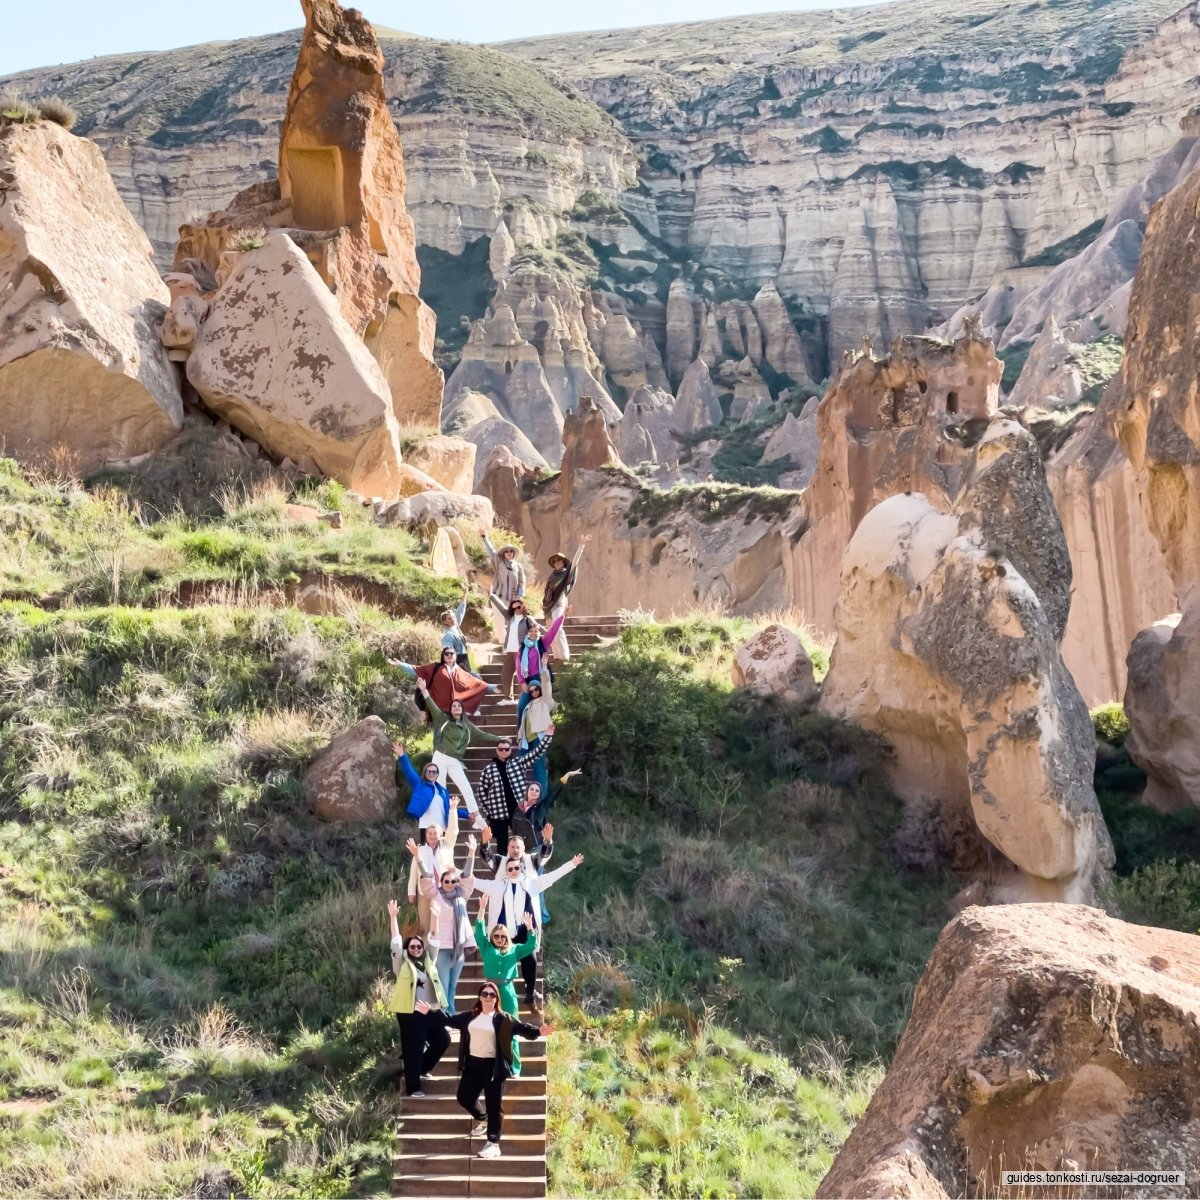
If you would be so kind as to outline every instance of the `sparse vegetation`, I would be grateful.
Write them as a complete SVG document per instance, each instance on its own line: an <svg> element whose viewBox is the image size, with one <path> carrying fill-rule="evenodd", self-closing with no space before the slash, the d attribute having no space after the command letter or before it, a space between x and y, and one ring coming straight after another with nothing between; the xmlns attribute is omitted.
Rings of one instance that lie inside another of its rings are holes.
<svg viewBox="0 0 1200 1200"><path fill-rule="evenodd" d="M229 235L229 241L232 248L244 252L262 247L266 237L266 229L262 226L235 229Z"/></svg>
<svg viewBox="0 0 1200 1200"><path fill-rule="evenodd" d="M678 484L669 489L642 487L629 505L627 518L631 527L644 521L653 526L681 512L687 512L706 523L723 520L739 512L747 522L756 518L781 519L790 511L796 499L796 493L771 487L746 487L733 484L705 483L701 484Z"/></svg>
<svg viewBox="0 0 1200 1200"><path fill-rule="evenodd" d="M1044 249L1035 255L1025 260L1023 266L1056 266L1080 253L1094 242L1104 223L1104 218L1099 218L1070 236Z"/></svg>
<svg viewBox="0 0 1200 1200"><path fill-rule="evenodd" d="M75 107L59 96L38 97L36 104L36 109L41 118L59 125L68 130L72 130L79 120L79 114Z"/></svg>

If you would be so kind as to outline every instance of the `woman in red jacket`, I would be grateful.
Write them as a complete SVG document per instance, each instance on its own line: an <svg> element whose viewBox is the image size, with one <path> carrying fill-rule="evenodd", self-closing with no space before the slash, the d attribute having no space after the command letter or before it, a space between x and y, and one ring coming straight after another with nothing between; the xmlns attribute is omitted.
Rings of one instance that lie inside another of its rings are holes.
<svg viewBox="0 0 1200 1200"><path fill-rule="evenodd" d="M462 704L464 715L475 715L485 695L494 688L458 665L456 652L453 647L443 647L440 662L415 667L399 660L387 659L388 663L399 670L414 681L420 679L426 683L429 695L442 713L449 713L453 702L457 700Z"/></svg>

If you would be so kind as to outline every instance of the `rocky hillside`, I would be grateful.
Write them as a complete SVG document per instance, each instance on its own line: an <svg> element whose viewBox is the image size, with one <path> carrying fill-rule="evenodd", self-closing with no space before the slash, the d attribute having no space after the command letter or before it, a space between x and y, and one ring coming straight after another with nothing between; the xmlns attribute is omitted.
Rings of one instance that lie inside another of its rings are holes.
<svg viewBox="0 0 1200 1200"><path fill-rule="evenodd" d="M785 14L509 43L497 50L382 33L390 93L409 162L409 204L423 248L427 298L438 310L450 367L464 338L460 317L480 318L489 296L482 254L502 217L519 253L542 270L615 292L665 353L668 287L678 275L709 303L749 301L764 283L776 283L803 340L813 379L865 330L889 337L946 317L1008 272L1043 272L1079 248L1122 190L1173 143L1194 96L1191 83L1200 16L1172 0L1042 0L1020 5L992 0L965 11L945 0L909 0L905 4L797 16ZM222 205L240 188L270 175L297 35L287 33L166 53L114 57L12 77L4 84L27 95L61 92L83 111L81 130L101 145L120 190L165 259L177 226L190 215ZM694 358L709 312L701 311L691 353Z"/></svg>

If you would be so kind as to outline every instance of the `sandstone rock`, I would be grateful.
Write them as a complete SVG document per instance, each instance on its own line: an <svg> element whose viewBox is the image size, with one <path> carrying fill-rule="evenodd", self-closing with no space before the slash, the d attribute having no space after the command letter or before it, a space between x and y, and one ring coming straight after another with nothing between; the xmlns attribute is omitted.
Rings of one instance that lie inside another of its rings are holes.
<svg viewBox="0 0 1200 1200"><path fill-rule="evenodd" d="M109 462L148 453L167 443L183 426L182 402L173 371L158 338L157 325L171 296L151 262L149 243L117 195L97 147L52 123L10 124L0 117L0 430L7 453L22 459L38 458L61 446L78 456L80 469L88 473Z"/></svg>
<svg viewBox="0 0 1200 1200"><path fill-rule="evenodd" d="M818 695L810 657L799 638L787 626L772 624L760 630L739 647L735 654L732 670L734 687L747 688L758 693L775 695L789 703L810 704Z"/></svg>
<svg viewBox="0 0 1200 1200"><path fill-rule="evenodd" d="M504 446L525 466L535 472L551 469L547 461L525 435L510 422L496 415L480 421L461 432L461 436L476 447L476 456L471 491L478 492L485 472L488 458L497 446Z"/></svg>
<svg viewBox="0 0 1200 1200"><path fill-rule="evenodd" d="M786 460L790 468L787 485L798 490L808 487L815 473L820 451L820 445L817 422L818 402L812 399L804 407L799 416L789 413L781 424L773 430L765 444L761 460L764 464Z"/></svg>
<svg viewBox="0 0 1200 1200"><path fill-rule="evenodd" d="M505 443L501 442L492 447L482 464L481 474L476 484L476 491L489 499L506 528L515 528L512 521L525 511L525 488L537 477L537 469L530 466L512 452Z"/></svg>
<svg viewBox="0 0 1200 1200"><path fill-rule="evenodd" d="M749 422L762 413L772 402L770 390L748 355L738 363L733 373L733 397L730 409L730 420L736 422Z"/></svg>
<svg viewBox="0 0 1200 1200"><path fill-rule="evenodd" d="M495 525L495 516L492 504L485 496L466 495L445 491L428 491L377 505L375 513L376 523L386 526L397 526L414 529L430 524L443 526L460 520L484 532Z"/></svg>
<svg viewBox="0 0 1200 1200"><path fill-rule="evenodd" d="M672 436L675 401L670 394L647 386L639 389L629 397L620 423L617 427L617 444L622 461L630 465L645 461L669 463L679 458L679 444Z"/></svg>
<svg viewBox="0 0 1200 1200"><path fill-rule="evenodd" d="M868 351L847 357L816 411L820 455L807 495L808 527L794 549L793 599L820 631L832 631L838 582L829 564L839 562L855 528L867 511L885 497L907 491L920 491L938 508L948 508L957 494L971 456L960 440L946 436L968 420L984 420L996 412L1002 368L990 341L970 331L951 345L918 338L897 339L886 356L878 359Z"/></svg>
<svg viewBox="0 0 1200 1200"><path fill-rule="evenodd" d="M502 419L496 406L489 396L465 387L456 389L452 395L448 386L447 399L443 406L442 423L442 431L448 435L461 435L463 431L482 421L490 419Z"/></svg>
<svg viewBox="0 0 1200 1200"><path fill-rule="evenodd" d="M438 424L444 379L433 359L436 319L420 298L415 232L405 206L406 179L401 145L383 87L384 58L371 26L356 9L344 9L334 0L301 0L306 22L280 133L278 185L264 184L242 191L227 209L181 227L175 262L198 259L222 281L234 267L237 230L259 226L289 228L335 296L344 318L376 358L391 389L397 419L408 424Z"/></svg>
<svg viewBox="0 0 1200 1200"><path fill-rule="evenodd" d="M575 412L569 414L564 425L563 442L562 473L569 482L580 471L594 471L607 466L621 466L622 461L610 435L605 415L593 401L584 400Z"/></svg>
<svg viewBox="0 0 1200 1200"><path fill-rule="evenodd" d="M1135 221L1127 220L1107 229L1084 251L1055 268L1042 286L1025 298L1016 308L1000 343L1001 348L1034 339L1052 314L1064 321L1085 315L1099 306L1130 279L1137 265L1142 239L1141 229Z"/></svg>
<svg viewBox="0 0 1200 1200"><path fill-rule="evenodd" d="M171 295L170 305L159 328L160 339L166 348L171 361L185 361L192 351L202 323L208 311L208 303L203 296L195 276L187 273L168 273L162 277Z"/></svg>
<svg viewBox="0 0 1200 1200"><path fill-rule="evenodd" d="M867 514L851 539L842 566L837 642L822 694L821 708L884 734L894 746L893 783L920 824L909 832L920 856L931 852L930 833L941 841L941 853L967 867L979 848L971 845L968 810L985 838L1021 873L998 889L999 896L1088 902L1101 868L1112 863L1112 849L1091 785L1095 740L1087 708L1057 650L1069 606L1070 570L1065 541L1049 501L1037 445L1015 422L994 422L979 445L968 483L950 513L939 513L921 494L894 495Z"/></svg>
<svg viewBox="0 0 1200 1200"><path fill-rule="evenodd" d="M1177 811L1191 805L1200 807L1200 745L1195 734L1200 725L1200 592L1196 592L1183 611L1158 622L1137 634L1130 647L1128 658L1128 683L1123 703L1131 726L1125 745L1132 759L1148 773L1144 802L1163 812Z"/></svg>
<svg viewBox="0 0 1200 1200"><path fill-rule="evenodd" d="M242 255L233 276L212 299L210 312L187 364L188 378L209 406L278 457L312 457L322 472L363 493L392 497L400 490L398 432L388 387L376 363L341 315L337 302L300 249L281 231L271 231L262 247Z"/></svg>
<svg viewBox="0 0 1200 1200"><path fill-rule="evenodd" d="M1200 330L1197 326L1197 273L1200 269L1200 245L1197 241L1197 212L1200 207L1200 167L1196 167L1151 213L1132 291L1123 370L1124 410L1118 434L1137 475L1145 516L1165 555L1171 576L1182 598L1200 582L1200 406L1197 381L1200 376Z"/></svg>
<svg viewBox="0 0 1200 1200"><path fill-rule="evenodd" d="M1085 700L1092 706L1121 698L1126 688L1126 654L1134 634L1177 606L1176 594L1160 548L1141 508L1136 474L1116 436L1115 428L1121 407L1121 389L1115 385L1107 389L1096 412L1085 420L1063 448L1047 461L1047 480L1070 552L1074 588L1062 654Z"/></svg>
<svg viewBox="0 0 1200 1200"><path fill-rule="evenodd" d="M783 299L774 283L770 282L763 285L752 301L753 312L763 333L762 358L773 371L794 383L811 385L812 381L806 354Z"/></svg>
<svg viewBox="0 0 1200 1200"><path fill-rule="evenodd" d="M430 570L435 574L449 578L470 579L475 569L466 549L463 538L458 529L452 526L445 525L438 528L432 542L430 550Z"/></svg>
<svg viewBox="0 0 1200 1200"><path fill-rule="evenodd" d="M702 429L719 425L723 419L723 412L707 366L702 359L697 359L686 370L679 384L672 412L672 427L680 432L689 433Z"/></svg>
<svg viewBox="0 0 1200 1200"><path fill-rule="evenodd" d="M440 482L407 462L402 462L396 469L396 477L398 481L396 495L401 498L413 497L422 493L447 491Z"/></svg>
<svg viewBox="0 0 1200 1200"><path fill-rule="evenodd" d="M673 386L678 386L686 370L695 359L698 345L698 318L696 302L685 282L677 279L670 285L666 306L666 346L665 365L668 377Z"/></svg>
<svg viewBox="0 0 1200 1200"><path fill-rule="evenodd" d="M1084 390L1083 377L1076 358L1074 345L1061 329L1051 312L1031 348L1025 365L1006 402L1013 407L1020 408L1034 406L1046 408L1069 407L1078 403Z"/></svg>
<svg viewBox="0 0 1200 1200"><path fill-rule="evenodd" d="M449 491L470 494L473 489L477 449L476 444L463 438L436 435L422 439L406 453L406 463L424 472Z"/></svg>
<svg viewBox="0 0 1200 1200"><path fill-rule="evenodd" d="M1200 1113L1191 1092L1179 1086L1200 1068L1200 938L1123 923L1086 907L1016 905L967 909L945 928L914 994L912 1014L889 1071L819 1187L817 1197L877 1196L922 1198L1001 1194L1003 1170L1121 1170L1136 1162L1185 1173L1187 1194L1200 1187Z"/></svg>
<svg viewBox="0 0 1200 1200"><path fill-rule="evenodd" d="M515 253L515 244L506 223L500 219L492 233L489 245L489 267L495 280L499 282L507 277L510 264Z"/></svg>
<svg viewBox="0 0 1200 1200"><path fill-rule="evenodd" d="M305 783L316 816L322 820L358 823L374 821L385 815L393 805L396 793L394 777L395 759L391 741L384 723L378 716L369 716L338 735L312 761L306 773Z"/></svg>

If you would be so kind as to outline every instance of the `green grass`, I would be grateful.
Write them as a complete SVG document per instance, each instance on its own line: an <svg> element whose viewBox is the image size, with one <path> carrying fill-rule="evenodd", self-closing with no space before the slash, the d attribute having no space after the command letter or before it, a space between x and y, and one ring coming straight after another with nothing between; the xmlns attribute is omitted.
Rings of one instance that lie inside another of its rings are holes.
<svg viewBox="0 0 1200 1200"><path fill-rule="evenodd" d="M747 522L757 518L780 519L787 515L795 501L796 493L767 486L745 486L729 483L704 483L700 484L679 484L667 489L642 487L630 504L627 514L628 525L635 527L644 521L653 526L682 513L690 513L706 524L741 513Z"/></svg>
<svg viewBox="0 0 1200 1200"><path fill-rule="evenodd" d="M0 596L56 605L103 603L159 604L194 595L243 600L282 594L300 584L323 580L358 591L386 609L431 619L457 599L458 583L431 575L422 564L425 549L415 534L376 526L368 510L349 500L339 483L308 481L294 487L268 465L247 462L227 474L205 454L210 443L197 432L183 457L153 460L139 473L107 473L85 484L72 476L24 471L14 461L0 459ZM341 514L342 528L323 522L294 522L285 517L289 500Z"/></svg>

